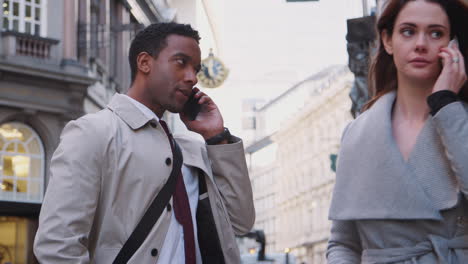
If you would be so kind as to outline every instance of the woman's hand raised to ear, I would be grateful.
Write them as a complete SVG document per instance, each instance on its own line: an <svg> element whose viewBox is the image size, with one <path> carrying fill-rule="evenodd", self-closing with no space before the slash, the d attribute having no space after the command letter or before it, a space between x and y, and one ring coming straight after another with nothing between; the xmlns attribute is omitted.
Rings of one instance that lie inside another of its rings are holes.
<svg viewBox="0 0 468 264"><path fill-rule="evenodd" d="M435 84L433 89L433 93L443 90L448 90L452 91L457 94L458 94L465 83L467 79L467 75L465 69L465 62L463 56L458 47L458 43L452 39L451 43L453 44L441 49L439 55L442 60L443 67L441 73L438 78Z"/></svg>

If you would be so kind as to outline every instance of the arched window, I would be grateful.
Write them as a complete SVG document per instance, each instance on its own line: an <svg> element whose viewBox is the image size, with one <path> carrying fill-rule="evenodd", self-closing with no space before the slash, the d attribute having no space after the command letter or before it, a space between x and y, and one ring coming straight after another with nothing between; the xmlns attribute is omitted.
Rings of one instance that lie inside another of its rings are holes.
<svg viewBox="0 0 468 264"><path fill-rule="evenodd" d="M16 122L11 122L0 125L0 200L5 201L9 201L35 203L41 203L43 198L44 182L44 160L45 158L43 145L39 137L33 129L24 124Z"/></svg>
<svg viewBox="0 0 468 264"><path fill-rule="evenodd" d="M3 7L3 17L2 26L3 30L7 30L30 34L35 35L46 36L46 29L45 27L46 23L45 16L46 0L3 0L2 9Z"/></svg>

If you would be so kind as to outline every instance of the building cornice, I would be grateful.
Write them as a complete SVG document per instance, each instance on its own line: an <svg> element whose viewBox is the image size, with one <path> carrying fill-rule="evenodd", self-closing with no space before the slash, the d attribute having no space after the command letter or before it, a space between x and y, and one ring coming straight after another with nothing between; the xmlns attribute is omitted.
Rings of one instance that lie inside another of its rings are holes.
<svg viewBox="0 0 468 264"><path fill-rule="evenodd" d="M319 84L329 82L340 77L343 73L349 72L349 68L344 65L334 65L329 67L313 75L306 79L301 81L281 94L270 101L257 110L259 112L265 111L269 108L278 103L288 95L292 93L298 89L303 88L303 85L309 83L315 83ZM321 86L316 87L312 86L312 89L317 90L316 93L318 95L322 92L320 89Z"/></svg>
<svg viewBox="0 0 468 264"><path fill-rule="evenodd" d="M146 26L154 23L161 22L169 22L174 20L175 14L175 10L160 4L156 3L151 0L126 0L126 2L130 8L131 12L138 22Z"/></svg>
<svg viewBox="0 0 468 264"><path fill-rule="evenodd" d="M271 136L272 137L271 135L263 138L254 142L247 147L245 148L245 152L249 154L251 154L258 151L267 146L273 143Z"/></svg>
<svg viewBox="0 0 468 264"><path fill-rule="evenodd" d="M89 76L87 72L80 73L76 72L69 72L57 65L49 65L38 63L31 63L31 61L28 63L23 63L17 60L10 57L0 57L0 71L4 71L13 72L26 75L49 79L57 81L81 85L83 85L85 89L86 87L96 82L96 79L91 76Z"/></svg>

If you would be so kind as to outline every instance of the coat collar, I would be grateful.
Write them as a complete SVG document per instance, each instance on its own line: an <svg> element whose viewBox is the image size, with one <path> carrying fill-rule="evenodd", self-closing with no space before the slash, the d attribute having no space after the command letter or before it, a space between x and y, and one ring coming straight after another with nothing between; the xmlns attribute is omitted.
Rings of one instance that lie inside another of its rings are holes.
<svg viewBox="0 0 468 264"><path fill-rule="evenodd" d="M196 167L204 171L208 175L212 178L212 172L207 153L206 148L203 142L199 142L192 138L186 135L179 134L173 136L181 148L183 157L183 163L186 165ZM139 129L154 119L149 118L128 99L125 95L115 93L107 107L116 114L129 126L134 130Z"/></svg>
<svg viewBox="0 0 468 264"><path fill-rule="evenodd" d="M392 109L395 101L396 93L390 92L379 99L372 108L365 112L349 125L344 134L338 161L337 176L330 212L330 219L338 220L361 219L441 219L440 210L450 208L456 205L458 197L455 176L450 168L450 164L444 154L444 150L431 118L426 123L419 136L408 161L404 161L392 134Z"/></svg>
<svg viewBox="0 0 468 264"><path fill-rule="evenodd" d="M111 99L111 100L107 107L112 111L118 115L124 122L134 130L136 130L142 127L148 123L151 119L139 110L127 97L125 99L126 95L119 94L115 94Z"/></svg>

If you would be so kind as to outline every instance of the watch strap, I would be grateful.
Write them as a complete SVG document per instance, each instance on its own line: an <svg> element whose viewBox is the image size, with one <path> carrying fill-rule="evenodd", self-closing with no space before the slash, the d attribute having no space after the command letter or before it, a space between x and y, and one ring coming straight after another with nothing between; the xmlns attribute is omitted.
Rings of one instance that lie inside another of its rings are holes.
<svg viewBox="0 0 468 264"><path fill-rule="evenodd" d="M224 140L229 140L231 137L230 131L225 127L224 126L224 130L220 133L206 140L206 143L209 145L214 145L218 144Z"/></svg>

